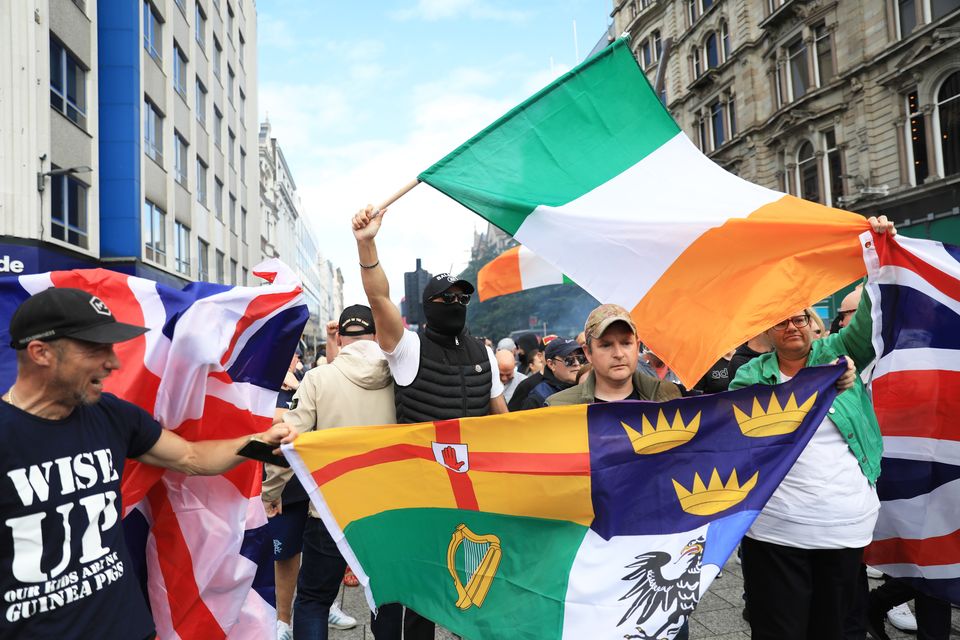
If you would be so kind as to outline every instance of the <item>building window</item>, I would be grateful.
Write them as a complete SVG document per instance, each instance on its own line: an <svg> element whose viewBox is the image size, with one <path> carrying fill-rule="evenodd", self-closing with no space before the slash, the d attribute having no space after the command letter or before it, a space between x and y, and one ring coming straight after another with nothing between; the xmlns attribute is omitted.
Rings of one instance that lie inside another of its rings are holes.
<svg viewBox="0 0 960 640"><path fill-rule="evenodd" d="M661 34L659 30L655 30L652 34L653 46L653 51L655 60L659 60L662 54L662 45Z"/></svg>
<svg viewBox="0 0 960 640"><path fill-rule="evenodd" d="M730 42L729 31L727 23L725 21L720 23L720 34L722 55L722 59L725 60L729 59L731 49L730 46Z"/></svg>
<svg viewBox="0 0 960 640"><path fill-rule="evenodd" d="M144 47L152 58L159 62L162 60L161 52L162 48L162 22L157 11L149 1L145 1L143 7L143 27Z"/></svg>
<svg viewBox="0 0 960 640"><path fill-rule="evenodd" d="M189 276L190 274L190 228L179 222L175 222L175 241L174 245L175 253L175 267L177 272Z"/></svg>
<svg viewBox="0 0 960 640"><path fill-rule="evenodd" d="M769 14L773 13L787 2L789 0L768 0L768 10Z"/></svg>
<svg viewBox="0 0 960 640"><path fill-rule="evenodd" d="M698 140L701 151L705 153L709 152L710 148L707 136L707 121L700 116L697 120Z"/></svg>
<svg viewBox="0 0 960 640"><path fill-rule="evenodd" d="M720 65L720 54L718 44L718 39L716 33L711 32L707 37L705 43L705 56L707 63L707 68L714 68Z"/></svg>
<svg viewBox="0 0 960 640"><path fill-rule="evenodd" d="M702 10L704 12L706 12L713 4L713 0L701 0Z"/></svg>
<svg viewBox="0 0 960 640"><path fill-rule="evenodd" d="M234 72L230 64L227 65L228 75L228 81L227 90L228 100L232 105L234 101L233 95L234 93L235 76Z"/></svg>
<svg viewBox="0 0 960 640"><path fill-rule="evenodd" d="M929 174L926 138L926 127L924 115L920 109L917 91L915 90L906 96L906 105L907 119L905 132L907 141L906 148L910 176L910 182L913 186L922 185Z"/></svg>
<svg viewBox="0 0 960 640"><path fill-rule="evenodd" d="M939 127L938 138L940 142L943 171L941 175L948 176L960 173L960 70L946 77L938 92L936 109L938 113L937 123Z"/></svg>
<svg viewBox="0 0 960 640"><path fill-rule="evenodd" d="M197 120L201 125L205 125L206 119L206 109L207 89L197 76L196 83L196 90L195 107Z"/></svg>
<svg viewBox="0 0 960 640"><path fill-rule="evenodd" d="M216 281L220 284L224 284L225 256L223 252L219 250L216 250Z"/></svg>
<svg viewBox="0 0 960 640"><path fill-rule="evenodd" d="M815 202L820 202L819 176L818 175L817 164L813 146L809 141L805 141L800 147L797 153L797 178L798 196L804 199Z"/></svg>
<svg viewBox="0 0 960 640"><path fill-rule="evenodd" d="M63 45L51 37L50 42L50 50L51 106L78 125L85 128L86 123L85 106L85 90L86 72L78 59L68 52Z"/></svg>
<svg viewBox="0 0 960 640"><path fill-rule="evenodd" d="M201 7L198 0L195 5L195 39L202 51L205 47L206 16Z"/></svg>
<svg viewBox="0 0 960 640"><path fill-rule="evenodd" d="M142 230L145 246L145 258L163 265L166 265L165 226L166 212L161 209L149 200L145 200L143 209Z"/></svg>
<svg viewBox="0 0 960 640"><path fill-rule="evenodd" d="M187 59L180 47L175 42L174 46L173 69L173 75L174 87L178 94L186 99L186 87Z"/></svg>
<svg viewBox="0 0 960 640"><path fill-rule="evenodd" d="M692 54L692 60L693 72L694 78L699 78L702 72L702 68L701 53L699 46L698 46L693 49Z"/></svg>
<svg viewBox="0 0 960 640"><path fill-rule="evenodd" d="M790 94L787 101L797 100L807 92L809 79L808 75L807 54L806 44L802 38L798 38L787 46L787 52L788 60L787 69L789 78L788 87Z"/></svg>
<svg viewBox="0 0 960 640"><path fill-rule="evenodd" d="M221 78L222 52L222 48L218 39L214 36L214 46L212 62L214 77Z"/></svg>
<svg viewBox="0 0 960 640"><path fill-rule="evenodd" d="M222 140L223 118L221 111L215 105L214 110L215 119L214 124L214 141L217 148L222 148Z"/></svg>
<svg viewBox="0 0 960 640"><path fill-rule="evenodd" d="M652 51L649 39L644 39L641 44L640 51L640 57L641 63L644 68L649 67L653 62Z"/></svg>
<svg viewBox="0 0 960 640"><path fill-rule="evenodd" d="M242 271L242 282L241 282L243 286L248 286L248 270L245 266L241 269Z"/></svg>
<svg viewBox="0 0 960 640"><path fill-rule="evenodd" d="M728 97L726 104L729 138L731 139L737 135L737 125L735 105L735 99L733 95Z"/></svg>
<svg viewBox="0 0 960 640"><path fill-rule="evenodd" d="M931 21L935 21L960 7L960 3L955 0L929 0L930 4L930 9Z"/></svg>
<svg viewBox="0 0 960 640"><path fill-rule="evenodd" d="M237 278L238 262L234 259L230 259L230 284L235 286L237 283Z"/></svg>
<svg viewBox="0 0 960 640"><path fill-rule="evenodd" d="M147 155L162 166L163 160L163 136L162 132L163 126L163 117L152 103L148 99L144 99L144 148Z"/></svg>
<svg viewBox="0 0 960 640"><path fill-rule="evenodd" d="M208 167L198 155L196 162L196 196L197 202L204 206L207 204L207 175Z"/></svg>
<svg viewBox="0 0 960 640"><path fill-rule="evenodd" d="M690 25L693 25L696 21L700 14L699 8L699 4L698 0L687 0L687 10L689 22Z"/></svg>
<svg viewBox="0 0 960 640"><path fill-rule="evenodd" d="M228 158L229 164L232 168L235 163L235 149L236 137L232 129L228 129Z"/></svg>
<svg viewBox="0 0 960 640"><path fill-rule="evenodd" d="M241 123L245 123L245 94L243 90L239 88L238 92L239 98L239 118Z"/></svg>
<svg viewBox="0 0 960 640"><path fill-rule="evenodd" d="M725 120L724 107L720 100L716 100L708 106L710 114L712 141L712 149L718 149L726 142L725 127Z"/></svg>
<svg viewBox="0 0 960 640"><path fill-rule="evenodd" d="M198 270L197 279L200 281L209 281L209 244L198 237L198 249L197 256Z"/></svg>
<svg viewBox="0 0 960 640"><path fill-rule="evenodd" d="M232 192L229 196L229 229L235 236L237 232L236 223L236 210L237 200Z"/></svg>
<svg viewBox="0 0 960 640"><path fill-rule="evenodd" d="M247 212L246 208L241 208L240 229L240 234L242 242L247 243Z"/></svg>
<svg viewBox="0 0 960 640"><path fill-rule="evenodd" d="M215 217L222 222L223 218L223 213L222 209L224 185L217 177L215 183L214 207Z"/></svg>
<svg viewBox="0 0 960 640"><path fill-rule="evenodd" d="M87 186L72 176L68 175L51 176L51 237L85 249L89 248L87 212ZM52 165L51 169L56 170L58 167Z"/></svg>
<svg viewBox="0 0 960 640"><path fill-rule="evenodd" d="M246 180L246 152L241 146L240 151L240 172L241 182L245 184Z"/></svg>
<svg viewBox="0 0 960 640"><path fill-rule="evenodd" d="M187 171L186 166L188 159L188 144L178 131L174 131L175 153L175 181L185 187L187 186Z"/></svg>
<svg viewBox="0 0 960 640"><path fill-rule="evenodd" d="M227 31L228 39L233 40L234 21L235 15L232 8L228 2L227 7L228 16L227 25Z"/></svg>
<svg viewBox="0 0 960 640"><path fill-rule="evenodd" d="M824 86L834 77L834 66L832 48L831 35L824 24L822 23L814 28L815 40L814 45L815 49L817 81L818 86Z"/></svg>
<svg viewBox="0 0 960 640"><path fill-rule="evenodd" d="M828 130L823 133L823 142L825 150L824 159L825 190L827 197L826 205L835 207L839 206L843 195L843 170L842 153L837 144L834 130Z"/></svg>
<svg viewBox="0 0 960 640"><path fill-rule="evenodd" d="M242 32L238 32L238 58L240 67L244 67L245 41Z"/></svg>

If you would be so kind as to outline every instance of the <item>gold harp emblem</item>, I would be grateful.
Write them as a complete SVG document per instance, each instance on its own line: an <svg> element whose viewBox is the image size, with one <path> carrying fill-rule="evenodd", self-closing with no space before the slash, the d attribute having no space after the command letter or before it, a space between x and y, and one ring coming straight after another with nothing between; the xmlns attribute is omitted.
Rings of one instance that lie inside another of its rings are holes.
<svg viewBox="0 0 960 640"><path fill-rule="evenodd" d="M476 535L464 524L459 524L453 533L447 552L447 566L457 591L458 599L456 604L458 608L465 610L472 606L481 607L488 592L500 563L501 555L500 539L494 535ZM456 568L457 552L462 548L463 554L463 565L467 579L464 585Z"/></svg>

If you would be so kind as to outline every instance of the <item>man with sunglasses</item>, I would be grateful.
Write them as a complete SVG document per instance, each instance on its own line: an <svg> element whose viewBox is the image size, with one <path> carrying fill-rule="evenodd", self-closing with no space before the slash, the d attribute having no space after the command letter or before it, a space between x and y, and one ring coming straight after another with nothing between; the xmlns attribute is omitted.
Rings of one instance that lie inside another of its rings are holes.
<svg viewBox="0 0 960 640"><path fill-rule="evenodd" d="M377 340L385 356L395 383L396 416L398 423L418 423L507 412L494 353L470 334L466 327L466 311L475 287L468 282L445 274L436 275L426 284L422 298L426 326L421 335L405 329L399 310L390 299L388 278L380 264L375 239L387 210L376 212L371 205L353 216L352 227L357 244L362 281L377 329ZM404 640L434 639L434 623L396 603L382 606L371 626L376 640L400 640L401 626Z"/></svg>
<svg viewBox="0 0 960 640"><path fill-rule="evenodd" d="M587 362L582 348L576 341L560 338L556 338L547 345L545 351L545 368L542 373L530 377L538 377L540 381L531 389L523 401L521 409L525 410L540 408L546 405L546 399L552 395L575 385L579 369Z"/></svg>
<svg viewBox="0 0 960 640"><path fill-rule="evenodd" d="M800 311L777 323L765 332L774 348L740 367L729 389L737 389L756 384L774 385L792 379L803 367L827 364L845 356L849 369L837 382L839 394L807 446L748 531L741 544L747 606L754 640L842 640L845 636L845 622L860 600L862 550L871 540L880 504L874 487L880 471L882 439L870 399L857 373L874 359L869 297L864 296L850 324L834 334L815 340L809 311ZM895 234L894 226L883 217L868 220L874 232Z"/></svg>

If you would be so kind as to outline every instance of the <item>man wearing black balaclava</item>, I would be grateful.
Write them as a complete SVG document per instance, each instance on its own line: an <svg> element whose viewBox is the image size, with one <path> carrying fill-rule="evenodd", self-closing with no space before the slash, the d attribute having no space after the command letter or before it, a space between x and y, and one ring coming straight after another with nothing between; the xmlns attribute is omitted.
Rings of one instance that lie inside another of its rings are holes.
<svg viewBox="0 0 960 640"><path fill-rule="evenodd" d="M353 216L352 227L357 244L362 282L377 328L377 338L394 378L398 423L417 423L507 412L495 354L466 330L466 310L475 288L468 282L443 273L433 277L425 287L422 302L427 327L421 335L405 329L399 310L390 299L388 280L379 260L375 239L387 209L375 213L372 205ZM399 603L381 606L371 627L377 640L400 640L401 626L404 640L433 640L434 625L411 610L404 611Z"/></svg>

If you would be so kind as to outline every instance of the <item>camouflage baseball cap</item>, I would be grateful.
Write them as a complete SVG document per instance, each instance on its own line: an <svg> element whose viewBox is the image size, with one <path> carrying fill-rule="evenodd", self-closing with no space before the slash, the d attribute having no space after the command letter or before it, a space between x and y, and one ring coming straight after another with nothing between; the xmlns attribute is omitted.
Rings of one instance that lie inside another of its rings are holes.
<svg viewBox="0 0 960 640"><path fill-rule="evenodd" d="M587 337L598 338L603 334L610 325L618 321L626 323L635 335L637 332L636 328L628 311L624 308L615 304L603 304L594 309L589 315L584 326L584 332Z"/></svg>

